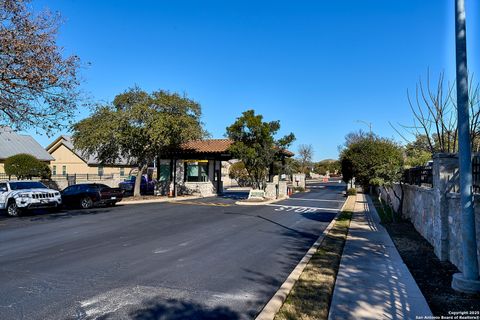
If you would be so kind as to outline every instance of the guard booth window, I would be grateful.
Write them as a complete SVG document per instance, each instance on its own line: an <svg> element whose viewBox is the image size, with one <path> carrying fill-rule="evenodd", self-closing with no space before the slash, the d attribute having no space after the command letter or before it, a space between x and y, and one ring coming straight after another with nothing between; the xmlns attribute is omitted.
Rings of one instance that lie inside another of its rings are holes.
<svg viewBox="0 0 480 320"><path fill-rule="evenodd" d="M159 181L168 181L170 178L170 165L168 164L160 164L160 175L158 178Z"/></svg>
<svg viewBox="0 0 480 320"><path fill-rule="evenodd" d="M208 162L186 162L185 165L185 181L188 182L204 182L208 181Z"/></svg>

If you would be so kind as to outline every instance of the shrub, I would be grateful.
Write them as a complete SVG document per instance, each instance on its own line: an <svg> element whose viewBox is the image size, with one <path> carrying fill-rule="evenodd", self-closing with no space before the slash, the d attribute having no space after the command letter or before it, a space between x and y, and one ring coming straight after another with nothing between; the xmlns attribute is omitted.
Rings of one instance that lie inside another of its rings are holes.
<svg viewBox="0 0 480 320"><path fill-rule="evenodd" d="M347 191L347 195L350 196L356 195L357 194L357 190L354 188L349 188Z"/></svg>
<svg viewBox="0 0 480 320"><path fill-rule="evenodd" d="M26 179L34 177L40 177L43 179L50 179L51 173L49 166L45 163L28 154L17 154L6 159L4 165L4 170L7 175L13 175L20 179Z"/></svg>
<svg viewBox="0 0 480 320"><path fill-rule="evenodd" d="M249 176L247 171L243 162L239 161L231 165L229 172L229 176L231 179L235 179L241 187L250 185L249 184Z"/></svg>
<svg viewBox="0 0 480 320"><path fill-rule="evenodd" d="M295 187L292 189L296 192L304 192L305 190L305 188L301 187Z"/></svg>

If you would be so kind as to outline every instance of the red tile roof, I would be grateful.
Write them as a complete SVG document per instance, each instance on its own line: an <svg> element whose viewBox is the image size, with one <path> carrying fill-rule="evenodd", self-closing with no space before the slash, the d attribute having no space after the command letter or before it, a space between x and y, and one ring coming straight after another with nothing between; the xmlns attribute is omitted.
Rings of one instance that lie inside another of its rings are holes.
<svg viewBox="0 0 480 320"><path fill-rule="evenodd" d="M209 139L205 140L196 140L187 142L182 145L182 151L188 152L205 153L227 153L229 148L233 143L233 141L229 139ZM295 154L290 151L285 149L283 152L286 157L291 157Z"/></svg>
<svg viewBox="0 0 480 320"><path fill-rule="evenodd" d="M203 153L222 153L226 152L233 142L232 140L226 139L210 139L206 140L196 140L187 142L182 145L182 150L185 151Z"/></svg>

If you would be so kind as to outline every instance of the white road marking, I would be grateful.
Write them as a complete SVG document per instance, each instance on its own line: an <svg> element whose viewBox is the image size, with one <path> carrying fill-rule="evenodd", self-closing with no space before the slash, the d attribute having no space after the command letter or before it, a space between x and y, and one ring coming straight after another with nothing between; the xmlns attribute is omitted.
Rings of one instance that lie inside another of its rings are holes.
<svg viewBox="0 0 480 320"><path fill-rule="evenodd" d="M339 209L328 208L314 207L296 206L286 205L271 204L267 204L267 206L271 206L276 207L275 211L285 211L306 212L327 211L339 212Z"/></svg>
<svg viewBox="0 0 480 320"><path fill-rule="evenodd" d="M172 249L158 249L153 252L156 254L158 254L165 253L171 250Z"/></svg>
<svg viewBox="0 0 480 320"><path fill-rule="evenodd" d="M326 202L333 202L342 203L345 201L343 200L332 200L316 199L299 198L294 198L292 197L288 199L291 200L309 201Z"/></svg>

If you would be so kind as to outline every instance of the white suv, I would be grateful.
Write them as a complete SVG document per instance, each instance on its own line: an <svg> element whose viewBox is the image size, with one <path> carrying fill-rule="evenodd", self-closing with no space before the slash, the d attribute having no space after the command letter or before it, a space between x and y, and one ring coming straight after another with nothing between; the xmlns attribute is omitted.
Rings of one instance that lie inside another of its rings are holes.
<svg viewBox="0 0 480 320"><path fill-rule="evenodd" d="M61 208L62 200L60 192L48 188L40 182L30 181L5 181L0 183L0 209L6 209L9 216L17 216L24 210L39 208Z"/></svg>

